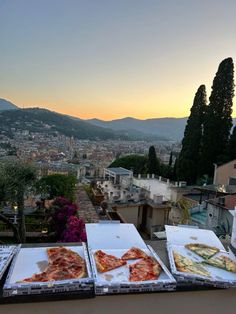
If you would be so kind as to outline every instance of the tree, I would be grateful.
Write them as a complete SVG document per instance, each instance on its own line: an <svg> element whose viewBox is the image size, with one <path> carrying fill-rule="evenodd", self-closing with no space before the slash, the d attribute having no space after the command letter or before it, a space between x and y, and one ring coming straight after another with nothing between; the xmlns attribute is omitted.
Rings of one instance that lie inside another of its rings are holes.
<svg viewBox="0 0 236 314"><path fill-rule="evenodd" d="M132 170L134 174L142 174L146 173L147 156L135 155L135 154L133 155L129 155L122 157L118 158L113 162L111 163L109 167L121 167L125 168L129 170Z"/></svg>
<svg viewBox="0 0 236 314"><path fill-rule="evenodd" d="M233 129L233 131L230 137L228 147L228 159L229 161L235 159L236 159L236 125Z"/></svg>
<svg viewBox="0 0 236 314"><path fill-rule="evenodd" d="M226 150L228 145L230 132L232 125L232 117L231 119L234 91L234 66L232 58L227 58L220 63L218 70L213 81L212 90L203 125L203 133L200 171L201 175L205 174L213 178L214 167L213 163L221 163L225 161Z"/></svg>
<svg viewBox="0 0 236 314"><path fill-rule="evenodd" d="M201 143L202 137L202 131L204 115L206 111L206 104L207 100L206 91L205 85L201 85L198 89L195 95L190 115L185 128L184 137L182 141L182 148L178 159L177 170L177 176L179 180L183 180L190 184L196 183L197 178L198 174L200 154Z"/></svg>
<svg viewBox="0 0 236 314"><path fill-rule="evenodd" d="M156 155L155 147L154 146L150 146L149 150L147 166L147 172L150 174L160 174L160 163Z"/></svg>
<svg viewBox="0 0 236 314"><path fill-rule="evenodd" d="M25 224L24 205L24 201L26 193L32 188L37 178L36 173L36 169L32 165L23 162L16 158L9 158L0 160L0 181L2 202L7 201L13 204L17 204L18 214L19 219L18 230L18 234L8 221L4 221L10 226L11 226L16 237L20 237L21 242L24 243L26 236Z"/></svg>
<svg viewBox="0 0 236 314"><path fill-rule="evenodd" d="M169 158L169 162L168 164L171 168L173 160L173 155L172 150Z"/></svg>
<svg viewBox="0 0 236 314"><path fill-rule="evenodd" d="M75 199L75 190L77 181L75 176L71 175L72 174L67 175L59 174L52 174L54 175L49 175L41 178L37 183L37 190L41 193L47 193L51 199L52 199L59 196L63 196L72 201Z"/></svg>

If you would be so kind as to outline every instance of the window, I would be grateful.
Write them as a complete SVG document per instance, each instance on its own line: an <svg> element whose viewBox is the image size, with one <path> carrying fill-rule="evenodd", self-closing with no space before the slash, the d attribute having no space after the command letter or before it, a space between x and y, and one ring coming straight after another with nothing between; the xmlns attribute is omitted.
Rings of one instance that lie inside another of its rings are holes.
<svg viewBox="0 0 236 314"><path fill-rule="evenodd" d="M236 185L236 178L234 177L229 177L229 185Z"/></svg>

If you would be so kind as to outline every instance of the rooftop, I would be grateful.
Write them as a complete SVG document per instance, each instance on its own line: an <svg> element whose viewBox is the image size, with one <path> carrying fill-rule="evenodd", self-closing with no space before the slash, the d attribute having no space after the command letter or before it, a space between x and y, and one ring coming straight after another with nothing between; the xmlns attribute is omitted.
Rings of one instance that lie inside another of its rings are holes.
<svg viewBox="0 0 236 314"><path fill-rule="evenodd" d="M129 175L133 172L131 171L121 167L112 167L110 168L106 168L106 170L114 173L117 175Z"/></svg>
<svg viewBox="0 0 236 314"><path fill-rule="evenodd" d="M227 196L213 199L207 200L207 202L215 205L222 208L230 210L234 210L234 209L236 205L236 194L231 194L233 195L227 195ZM224 201L223 203L221 202L222 198L224 199Z"/></svg>

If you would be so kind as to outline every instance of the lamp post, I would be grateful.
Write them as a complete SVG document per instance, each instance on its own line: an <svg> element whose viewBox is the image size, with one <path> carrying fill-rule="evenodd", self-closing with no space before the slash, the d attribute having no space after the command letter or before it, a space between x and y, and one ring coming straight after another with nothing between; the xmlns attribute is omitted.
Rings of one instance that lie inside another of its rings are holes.
<svg viewBox="0 0 236 314"><path fill-rule="evenodd" d="M18 207L16 204L13 206L14 212L14 219L13 224L17 224L17 217L18 211Z"/></svg>

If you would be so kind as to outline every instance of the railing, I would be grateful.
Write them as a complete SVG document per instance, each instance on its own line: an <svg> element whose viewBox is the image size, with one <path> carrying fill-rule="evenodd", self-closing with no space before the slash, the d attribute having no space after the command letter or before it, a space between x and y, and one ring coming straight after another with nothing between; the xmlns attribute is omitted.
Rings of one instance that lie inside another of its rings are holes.
<svg viewBox="0 0 236 314"><path fill-rule="evenodd" d="M155 179L160 181L161 182L167 183L169 185L174 186L178 186L178 182L172 181L170 179L166 178L163 177L158 175L152 174L135 174L132 176L136 179Z"/></svg>

